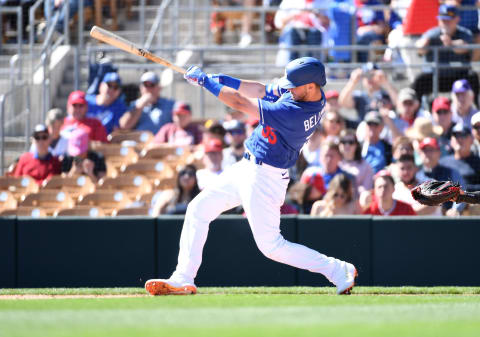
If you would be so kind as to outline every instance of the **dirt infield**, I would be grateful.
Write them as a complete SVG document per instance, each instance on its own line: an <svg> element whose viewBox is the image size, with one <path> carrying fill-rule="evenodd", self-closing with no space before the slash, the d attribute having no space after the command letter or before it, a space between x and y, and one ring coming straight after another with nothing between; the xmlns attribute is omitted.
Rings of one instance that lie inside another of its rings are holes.
<svg viewBox="0 0 480 337"><path fill-rule="evenodd" d="M87 299L98 298L126 298L143 297L147 297L151 295L145 294L121 294L89 295L85 294L71 295L57 295L35 294L26 294L22 295L18 295L0 295L0 300L15 300L22 299L26 300L43 299L75 299L79 298L79 299L83 298Z"/></svg>

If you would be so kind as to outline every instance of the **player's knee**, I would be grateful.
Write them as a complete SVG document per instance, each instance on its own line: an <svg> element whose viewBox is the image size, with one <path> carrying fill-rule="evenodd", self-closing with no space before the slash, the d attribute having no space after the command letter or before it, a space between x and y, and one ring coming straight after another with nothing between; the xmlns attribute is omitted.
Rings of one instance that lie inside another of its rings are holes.
<svg viewBox="0 0 480 337"><path fill-rule="evenodd" d="M202 219L209 220L207 219L211 217L211 212L209 212L208 201L205 199L201 197L201 193L188 204L186 212L186 217L190 217L192 216L198 219Z"/></svg>
<svg viewBox="0 0 480 337"><path fill-rule="evenodd" d="M283 249L282 249L285 243L285 239L280 235L279 236L271 240L267 240L257 241L257 246L264 256L275 261L277 261L281 262L282 259Z"/></svg>

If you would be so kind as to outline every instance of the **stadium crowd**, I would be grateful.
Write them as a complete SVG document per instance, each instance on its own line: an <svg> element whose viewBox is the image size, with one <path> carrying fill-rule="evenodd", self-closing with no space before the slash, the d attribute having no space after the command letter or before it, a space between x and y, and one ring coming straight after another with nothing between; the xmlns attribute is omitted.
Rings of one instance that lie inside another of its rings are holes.
<svg viewBox="0 0 480 337"><path fill-rule="evenodd" d="M476 51L464 47L478 41L478 18L458 9L459 5L473 5L474 1L431 2L422 8L422 21L414 19L421 7L418 0L403 1L410 4L405 11L395 10L398 1L391 1L391 11L387 14L367 7L386 3L379 0L355 0L357 25L355 41L359 45L386 44L390 47L380 56L361 50L356 52L356 59L364 63L363 67L352 70L345 86L340 91L324 89L326 104L321 125L305 145L296 164L290 171L291 182L282 210L282 214L307 214L322 216L363 214L382 215L440 215L455 216L473 214L479 211L464 204L449 203L436 207L421 205L412 198L409 189L429 179L458 181L466 191L480 190L480 112L477 107L479 87L479 79L469 62L478 60ZM223 120L197 120L193 118L195 105L162 97L159 75L150 71L141 74L138 87L139 97L130 102L125 101L120 75L110 68L98 78L96 87L88 93L76 90L69 95L65 115L61 109L50 109L44 125L37 125L32 131L32 146L12 167L9 174L14 177L31 176L42 189L51 177L57 175L68 177L85 176L99 188L108 177L120 177L129 173L142 174L151 182L151 188L132 197L126 208L142 207L155 216L163 214L184 214L189 201L231 165L243 158L244 141L259 123L237 111L228 110ZM283 0L274 18L274 25L280 32L279 45L288 47L302 44L320 46L351 44L342 29L350 29L341 24L342 0L332 1L327 11L324 3L316 10L317 1L293 1ZM407 68L420 56L408 49L396 52L395 47L414 46L427 63L436 59L441 64L458 66L439 68L439 89L442 94L432 98L432 71ZM398 88L390 75L374 62L380 58L385 62L403 62L406 66L410 86ZM134 159L115 164L110 158L109 146L129 149ZM330 55L308 54L326 61L350 62L352 53L339 52ZM152 176L145 170L134 168L153 159L164 164L159 175ZM301 55L290 50L280 50L276 63L281 65ZM242 29L241 48L252 42L248 17ZM435 57L428 46L442 46ZM222 29L224 24L216 22L212 29ZM244 210L236 208L230 212L242 214ZM245 0L245 5L254 6L255 2ZM147 134L146 139L138 138L139 133ZM159 150L157 156L151 154L155 149Z"/></svg>

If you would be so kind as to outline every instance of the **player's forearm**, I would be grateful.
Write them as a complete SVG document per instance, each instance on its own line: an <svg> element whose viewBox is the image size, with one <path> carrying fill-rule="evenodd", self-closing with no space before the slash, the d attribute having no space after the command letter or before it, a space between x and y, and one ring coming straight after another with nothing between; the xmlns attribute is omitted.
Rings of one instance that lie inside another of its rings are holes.
<svg viewBox="0 0 480 337"><path fill-rule="evenodd" d="M248 98L244 96L239 92L230 88L223 86L220 91L218 96L217 96L219 100L231 108L242 112L247 114L252 117L259 118L258 105L254 103L254 99Z"/></svg>
<svg viewBox="0 0 480 337"><path fill-rule="evenodd" d="M245 80L241 80L241 84L238 90L240 93L246 97L253 98L262 98L266 95L265 85L259 82Z"/></svg>

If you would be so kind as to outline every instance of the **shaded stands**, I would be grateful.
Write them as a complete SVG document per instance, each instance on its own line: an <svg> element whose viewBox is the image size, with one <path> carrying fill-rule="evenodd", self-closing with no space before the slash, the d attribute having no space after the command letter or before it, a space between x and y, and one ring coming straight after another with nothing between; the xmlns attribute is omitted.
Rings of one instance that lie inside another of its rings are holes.
<svg viewBox="0 0 480 337"><path fill-rule="evenodd" d="M16 178L9 176L0 177L0 216L8 215L41 217L46 216L81 216L94 217L127 215L136 216L141 215L146 216L150 215L151 202L155 195L163 190L175 188L178 170L187 163L201 163L200 156L194 148L174 147L168 144L156 145L148 144L153 138L152 133L141 131L115 132L110 136L110 143L92 144L92 149L104 155L107 166L107 175L96 183L87 176L67 176L61 175L55 176L39 185L31 177L24 177Z"/></svg>

